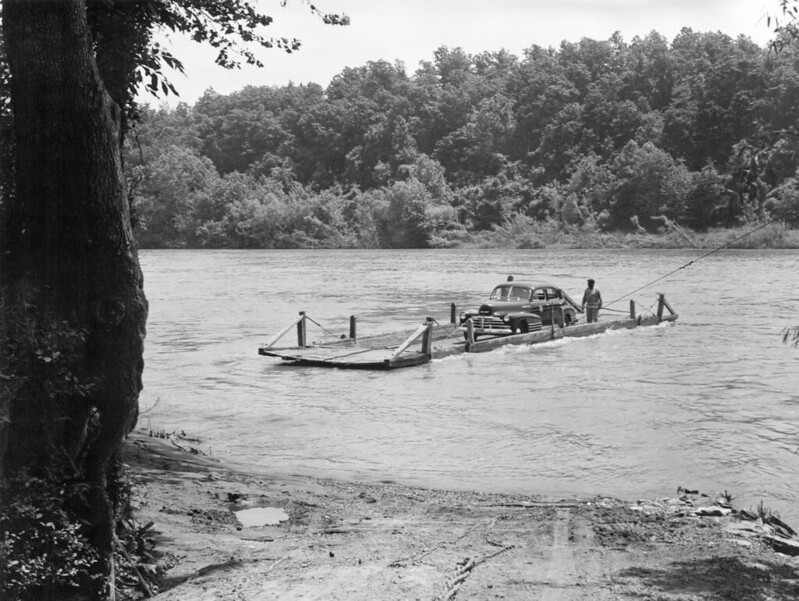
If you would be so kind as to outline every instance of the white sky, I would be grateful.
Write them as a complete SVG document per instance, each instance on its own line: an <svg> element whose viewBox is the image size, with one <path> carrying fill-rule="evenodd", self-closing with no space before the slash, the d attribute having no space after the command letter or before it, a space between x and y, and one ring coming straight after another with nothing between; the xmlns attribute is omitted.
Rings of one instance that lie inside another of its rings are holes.
<svg viewBox="0 0 799 601"><path fill-rule="evenodd" d="M291 0L284 9L278 0L252 0L274 18L274 22L267 31L270 35L300 39L304 43L300 51L289 55L280 50L265 50L259 53L265 68L244 67L240 70L228 71L214 64L215 53L209 48L173 35L169 45L186 67L185 77L178 73L170 74L181 100L192 105L209 86L224 95L250 85L279 85L314 82L324 86L346 67L359 67L371 60L401 60L411 76L421 60L432 60L434 50L441 46L460 47L471 54L505 49L521 58L522 50L533 45L558 47L563 40L577 42L583 37L605 40L618 30L626 42L655 30L671 41L684 26L698 32L719 31L734 37L744 34L763 47L772 37L766 15L778 15L779 0L317 0L313 2L322 12L346 13L352 22L346 27L324 25L298 0ZM153 103L153 97L142 93L140 101ZM167 101L173 105L177 100L171 97Z"/></svg>

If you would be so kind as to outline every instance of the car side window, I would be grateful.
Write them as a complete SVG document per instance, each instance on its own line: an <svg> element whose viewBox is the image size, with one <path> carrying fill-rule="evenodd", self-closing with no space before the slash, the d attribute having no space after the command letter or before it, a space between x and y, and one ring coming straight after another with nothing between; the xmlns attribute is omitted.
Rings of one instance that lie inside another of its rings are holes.
<svg viewBox="0 0 799 601"><path fill-rule="evenodd" d="M549 289L546 289L547 299L552 300L561 298L559 293L560 292L556 290L551 288L547 288Z"/></svg>
<svg viewBox="0 0 799 601"><path fill-rule="evenodd" d="M512 290L509 295L509 300L529 300L530 296L530 289L521 287L514 286Z"/></svg>
<svg viewBox="0 0 799 601"><path fill-rule="evenodd" d="M544 289L536 289L533 295L532 300L541 301L546 300L546 294Z"/></svg>

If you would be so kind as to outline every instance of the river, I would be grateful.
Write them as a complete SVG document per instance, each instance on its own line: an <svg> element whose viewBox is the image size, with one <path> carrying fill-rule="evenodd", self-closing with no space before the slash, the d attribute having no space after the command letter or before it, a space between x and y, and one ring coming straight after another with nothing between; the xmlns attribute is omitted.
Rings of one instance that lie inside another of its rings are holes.
<svg viewBox="0 0 799 601"><path fill-rule="evenodd" d="M490 490L559 496L610 495L628 499L674 496L678 486L731 493L737 506L750 509L761 502L799 526L799 350L781 343L781 329L799 323L799 251L720 251L697 261L705 251L589 250L467 250L142 251L140 256L150 305L140 426L166 431L180 430L201 439L200 448L216 457L269 472L369 481L392 481L438 488ZM516 278L555 282L579 300L588 277L594 278L609 309L626 310L631 297L639 303L639 312L653 307L660 291L681 316L675 324L447 358L421 366L382 372L291 367L257 354L257 347L293 321L301 309L327 329L346 333L349 314L357 315L359 335L416 327L428 316L448 321L450 302L462 307L476 306L509 273ZM668 277L628 297L624 296L671 272Z"/></svg>

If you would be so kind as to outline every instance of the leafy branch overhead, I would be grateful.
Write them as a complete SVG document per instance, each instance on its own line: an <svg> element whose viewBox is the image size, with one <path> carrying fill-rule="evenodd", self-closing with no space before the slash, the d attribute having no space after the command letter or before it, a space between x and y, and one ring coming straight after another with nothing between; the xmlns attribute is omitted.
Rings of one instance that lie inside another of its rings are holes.
<svg viewBox="0 0 799 601"><path fill-rule="evenodd" d="M112 96L122 107L129 107L141 84L155 96L178 93L163 71L167 67L183 73L183 65L180 59L153 39L153 34L159 30L185 35L196 42L209 45L217 50L216 64L229 69L240 68L243 63L260 67L265 66L257 52L262 49L280 49L290 54L300 48L302 42L295 38L269 36L265 29L273 24L274 18L263 13L247 0L87 0L87 12L92 30L95 36L98 64ZM345 26L349 24L349 17L342 14L324 12L307 0L297 0L325 24ZM281 0L280 5L284 8L290 0ZM126 81L116 81L122 76Z"/></svg>
<svg viewBox="0 0 799 601"><path fill-rule="evenodd" d="M788 40L795 40L799 39L799 0L779 0L781 16L768 15L767 20L768 27L772 28L776 35L775 39L771 42L771 48L778 52L784 48Z"/></svg>

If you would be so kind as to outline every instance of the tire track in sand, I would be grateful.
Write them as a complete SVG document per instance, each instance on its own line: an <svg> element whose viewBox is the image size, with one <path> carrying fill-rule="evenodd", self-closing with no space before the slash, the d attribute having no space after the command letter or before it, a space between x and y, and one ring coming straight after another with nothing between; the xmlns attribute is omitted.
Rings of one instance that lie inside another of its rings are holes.
<svg viewBox="0 0 799 601"><path fill-rule="evenodd" d="M571 513L566 507L557 510L553 531L552 549L546 578L548 585L542 592L541 601L563 601L571 597L569 592L577 583L577 577L573 549L569 542L569 532Z"/></svg>

